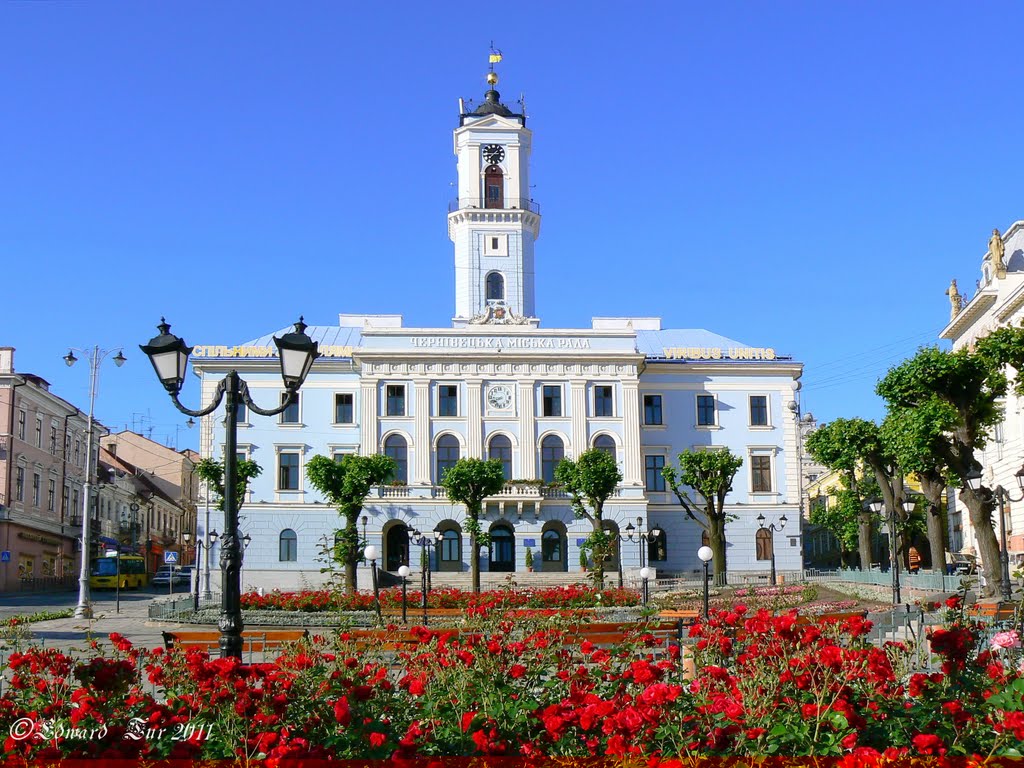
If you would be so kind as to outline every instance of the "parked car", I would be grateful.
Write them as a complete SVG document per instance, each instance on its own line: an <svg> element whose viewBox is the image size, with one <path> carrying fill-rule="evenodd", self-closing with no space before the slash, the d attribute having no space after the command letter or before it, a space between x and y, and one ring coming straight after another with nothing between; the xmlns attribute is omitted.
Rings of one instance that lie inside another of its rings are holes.
<svg viewBox="0 0 1024 768"><path fill-rule="evenodd" d="M952 553L947 564L947 573L951 575L975 575L978 571L978 565L976 556L972 554L962 553Z"/></svg>
<svg viewBox="0 0 1024 768"><path fill-rule="evenodd" d="M182 566L164 565L159 567L151 582L155 586L162 586L167 587L172 583L175 585L186 585L191 586L193 577L193 566Z"/></svg>

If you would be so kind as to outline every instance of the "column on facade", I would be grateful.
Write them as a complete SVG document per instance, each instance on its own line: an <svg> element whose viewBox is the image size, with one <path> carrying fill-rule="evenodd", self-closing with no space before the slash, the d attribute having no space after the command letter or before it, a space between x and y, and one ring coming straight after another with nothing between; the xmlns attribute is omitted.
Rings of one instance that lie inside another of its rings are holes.
<svg viewBox="0 0 1024 768"><path fill-rule="evenodd" d="M539 478L536 460L537 456L535 414L535 382L531 380L518 382L518 397L520 436L520 453L521 475L522 479L532 479Z"/></svg>
<svg viewBox="0 0 1024 768"><path fill-rule="evenodd" d="M378 381L364 379L360 385L360 454L365 455L373 455L381 452L378 422L378 405L377 401Z"/></svg>
<svg viewBox="0 0 1024 768"><path fill-rule="evenodd" d="M643 471L640 441L640 412L639 383L637 379L622 381L623 415L623 481L624 485L643 485Z"/></svg>
<svg viewBox="0 0 1024 768"><path fill-rule="evenodd" d="M467 456L471 458L483 458L482 411L482 380L476 379L469 379L466 383L467 392L465 414L467 421Z"/></svg>
<svg viewBox="0 0 1024 768"><path fill-rule="evenodd" d="M414 483L427 485L431 485L431 454L432 456L430 433L430 382L426 379L415 379L414 384L415 399L414 424Z"/></svg>
<svg viewBox="0 0 1024 768"><path fill-rule="evenodd" d="M571 419L571 436L572 446L571 453L573 457L578 457L588 448L587 434L586 381L575 379L570 381Z"/></svg>

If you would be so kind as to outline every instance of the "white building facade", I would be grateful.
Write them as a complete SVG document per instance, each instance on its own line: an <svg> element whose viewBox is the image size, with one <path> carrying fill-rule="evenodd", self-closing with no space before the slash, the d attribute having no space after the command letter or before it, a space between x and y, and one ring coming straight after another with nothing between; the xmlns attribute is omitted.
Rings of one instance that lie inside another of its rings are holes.
<svg viewBox="0 0 1024 768"><path fill-rule="evenodd" d="M543 329L534 304L534 247L540 231L539 207L528 198L531 137L525 118L506 108L492 89L479 109L463 114L454 134L459 196L447 217L456 266L455 313L450 327L404 328L398 315L340 315L338 325L308 327L322 352L300 392L298 404L274 419L241 413L238 437L239 455L257 461L265 471L253 483L241 513L241 533L251 536L243 570L244 587L294 588L322 581L323 554L340 525L340 516L309 485L304 468L313 455L388 454L400 468L393 484L376 489L366 501L360 531L383 551L380 565L389 572L408 562L418 571L420 552L409 544L409 531L443 534L430 565L437 573L469 571L468 535L463 535L464 508L448 500L439 482L444 469L462 457L501 459L508 482L502 494L488 500L482 526L492 537L481 563L484 572L523 574L528 549L537 571L580 572L580 549L591 524L574 518L567 495L552 483L558 461L596 447L614 454L624 479L604 510L613 531L661 529L665 534L642 549L638 537L624 541L606 571L635 573L643 559L660 574L692 573L700 568L701 527L687 519L660 473L683 450L728 448L744 459L727 500L729 573L767 577L772 544L769 531L759 531L759 514L770 524L786 516L790 524L773 540L777 566L782 573L802 570L802 554L797 421L801 365L767 347L754 347L702 330L664 330L659 318L594 318L589 329ZM194 362L206 402L226 372L237 369L262 407L278 404L283 391L272 337L285 331L274 331L237 346L196 346ZM223 408L206 418L201 454L221 458L224 444Z"/></svg>
<svg viewBox="0 0 1024 768"><path fill-rule="evenodd" d="M1024 221L1015 221L1005 233L993 232L988 249L981 260L981 278L970 301L962 297L954 280L948 292L951 302L950 321L940 334L940 338L951 341L954 349L969 347L978 339L1001 327L1020 326L1024 319ZM983 481L989 489L1001 485L1015 496L1020 495L1016 475L1024 461L1024 401L1010 390L1003 402L1004 421L995 427L991 440L977 457L983 466ZM954 504L950 514L950 550L978 553L976 536L965 506L951 493ZM1013 566L1024 561L1024 502L1008 501L1005 518L1007 543ZM993 516L999 526L998 511Z"/></svg>

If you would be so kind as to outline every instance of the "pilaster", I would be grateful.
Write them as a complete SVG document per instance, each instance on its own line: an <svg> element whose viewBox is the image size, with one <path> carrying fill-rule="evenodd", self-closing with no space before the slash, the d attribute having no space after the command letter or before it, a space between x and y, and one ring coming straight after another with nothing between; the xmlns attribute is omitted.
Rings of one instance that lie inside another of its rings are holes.
<svg viewBox="0 0 1024 768"><path fill-rule="evenodd" d="M466 398L465 415L467 422L466 430L467 438L467 457L474 458L483 458L482 413L482 379L468 379L466 383Z"/></svg>
<svg viewBox="0 0 1024 768"><path fill-rule="evenodd" d="M538 477L537 468L537 456L535 414L535 384L533 380L518 382L518 400L520 431L520 458L521 474L523 479L533 479Z"/></svg>
<svg viewBox="0 0 1024 768"><path fill-rule="evenodd" d="M640 419L639 380L622 381L624 454L623 461L623 484L628 485L643 485L643 472L640 439Z"/></svg>
<svg viewBox="0 0 1024 768"><path fill-rule="evenodd" d="M362 380L360 387L360 455L373 455L380 451L380 441L378 421L378 394L379 384L377 380Z"/></svg>
<svg viewBox="0 0 1024 768"><path fill-rule="evenodd" d="M414 384L414 468L413 483L427 485L432 483L430 470L432 450L430 431L430 399L429 380L423 379L415 379Z"/></svg>
<svg viewBox="0 0 1024 768"><path fill-rule="evenodd" d="M574 379L570 381L571 427L571 456L577 459L588 447L587 436L586 380Z"/></svg>

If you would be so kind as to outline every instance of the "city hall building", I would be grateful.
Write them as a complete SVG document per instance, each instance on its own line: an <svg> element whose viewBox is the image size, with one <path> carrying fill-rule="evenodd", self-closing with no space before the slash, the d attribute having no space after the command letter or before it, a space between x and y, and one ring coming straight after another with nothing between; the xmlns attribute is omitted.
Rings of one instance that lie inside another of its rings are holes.
<svg viewBox="0 0 1024 768"><path fill-rule="evenodd" d="M500 494L488 500L482 526L491 536L481 561L485 584L513 572L523 582L528 550L536 571L580 572L580 546L590 531L589 521L575 519L566 494L552 483L558 461L596 447L615 455L624 479L604 509L607 525L624 539L606 571L635 577L642 556L660 575L691 574L700 568L701 527L687 517L660 474L683 450L728 448L744 459L727 500L729 573L768 575L773 545L779 572L802 568L797 417L800 364L774 350L766 338L744 343L701 329L667 329L657 317L594 317L589 328L545 328L535 305L535 249L542 218L528 191L532 135L523 116L507 108L493 88L479 107L461 114L454 136L459 195L447 216L455 263L455 316L447 327L406 328L400 315L340 315L337 325L308 327L321 352L294 405L273 419L240 412L237 452L263 467L241 508L241 535L250 537L242 575L244 588L293 588L323 581L324 554L342 520L309 483L304 470L313 455L387 454L399 467L393 483L375 489L366 501L359 531L382 551L380 565L391 573L407 562L418 572L421 553L409 533L442 534L430 560L433 572L468 572L469 556L463 506L450 502L439 482L446 468L464 456L501 460L508 483ZM265 407L279 402L283 390L273 339L289 329L269 331L240 345L196 346L192 357L207 403L220 379L233 368L248 382L255 401ZM221 458L224 447L223 409L205 418L201 454ZM626 540L627 528L664 531L641 552L639 536ZM758 526L759 514L771 525L785 514L790 524L774 535ZM212 561L215 581L220 580L216 545ZM209 527L223 527L216 512Z"/></svg>

